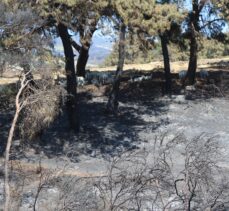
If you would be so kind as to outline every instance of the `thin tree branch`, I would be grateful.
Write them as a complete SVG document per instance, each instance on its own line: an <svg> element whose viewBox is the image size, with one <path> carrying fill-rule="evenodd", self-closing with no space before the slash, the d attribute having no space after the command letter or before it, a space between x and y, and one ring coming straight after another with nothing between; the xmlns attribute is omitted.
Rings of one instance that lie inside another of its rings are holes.
<svg viewBox="0 0 229 211"><path fill-rule="evenodd" d="M222 18L217 18L219 19L215 19L207 22L207 23L200 27L200 31L201 30L207 26L212 24L213 23L217 21L224 21L224 19Z"/></svg>
<svg viewBox="0 0 229 211"><path fill-rule="evenodd" d="M75 50L79 53L81 49L81 46L77 43L71 38L70 39L71 43Z"/></svg>

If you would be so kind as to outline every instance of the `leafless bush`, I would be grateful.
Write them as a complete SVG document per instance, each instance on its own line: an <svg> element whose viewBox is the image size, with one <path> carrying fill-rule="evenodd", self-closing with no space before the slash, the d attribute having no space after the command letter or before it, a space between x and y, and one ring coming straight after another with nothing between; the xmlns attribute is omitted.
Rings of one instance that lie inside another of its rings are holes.
<svg viewBox="0 0 229 211"><path fill-rule="evenodd" d="M201 135L190 140L181 135L174 136L167 134L163 134L153 139L151 149L124 152L119 156L112 158L104 175L90 176L75 176L73 171L68 171L63 167L57 170L48 170L38 167L35 173L25 176L23 180L23 173L18 174L21 184L17 190L24 193L31 189L33 190L32 201L32 210L54 210L63 211L72 210L76 211L97 210L160 210L164 211L185 210L218 211L227 206L229 194L228 178L224 177L224 171L218 164L221 155L220 146L216 138ZM21 205L25 194L20 194L18 205Z"/></svg>
<svg viewBox="0 0 229 211"><path fill-rule="evenodd" d="M146 164L145 153L141 153L125 153L120 157L114 158L111 163L111 164L108 168L107 177L102 178L95 186L99 191L99 195L103 202L103 210L115 210L124 209L132 207L141 207L141 194L145 185L143 184L147 183L149 171Z"/></svg>
<svg viewBox="0 0 229 211"><path fill-rule="evenodd" d="M101 206L99 201L98 198L96 190L93 185L94 181L95 178L78 178L75 176L68 175L68 176L63 177L59 180L58 184L55 184L55 187L58 187L59 193L59 194L55 203L55 210L62 211L72 210L77 211L102 210L100 208Z"/></svg>
<svg viewBox="0 0 229 211"><path fill-rule="evenodd" d="M166 142L162 141L163 144L160 147L164 158L171 171L171 175L167 190L170 189L169 198L165 196L166 205L163 209L174 210L179 209L188 211L193 210L203 210L208 209L213 210L220 203L226 205L229 192L229 182L228 178L224 177L225 173L223 169L219 166L221 155L221 149L218 141L216 137L209 137L203 134L202 134L192 139L188 139L182 136L178 136ZM165 194L163 190L161 194Z"/></svg>
<svg viewBox="0 0 229 211"><path fill-rule="evenodd" d="M83 177L79 177L74 174L74 171L70 171L67 166L68 164L52 168L45 168L41 161L38 165L33 166L23 165L22 166L20 162L16 162L12 167L11 176L11 191L12 189L10 208L9 210L49 210L62 211L75 210L73 211L99 210L99 202L98 198L96 194L96 190L93 185L95 180L95 178L89 176Z"/></svg>
<svg viewBox="0 0 229 211"><path fill-rule="evenodd" d="M183 168L177 176L174 182L176 194L180 199L183 204L183 209L188 211L191 210L204 210L208 208L214 208L218 202L227 202L225 199L227 198L229 193L228 184L229 180L223 177L223 169L219 165L220 147L218 142L216 138L208 137L203 136L205 135L201 135L189 141L186 139L182 154L184 159Z"/></svg>
<svg viewBox="0 0 229 211"><path fill-rule="evenodd" d="M56 168L50 169L44 168L40 160L39 165L26 165L18 161L12 162L10 175L11 179L10 181L11 195L11 199L10 203L9 210L49 210L44 208L49 206L52 198L49 194L50 200L47 196L47 192L48 194L50 189L52 190L53 186L52 181L56 180L65 170L65 165L60 168ZM45 201L44 199L45 196Z"/></svg>
<svg viewBox="0 0 229 211"><path fill-rule="evenodd" d="M108 169L108 175L104 177L95 185L99 191L99 195L103 202L103 210L142 210L147 209L154 210L159 209L163 210L166 205L165 197L167 197L169 192L171 180L171 171L170 167L166 162L167 157L162 157L167 153L163 150L156 155L158 156L151 156L150 153L145 151L131 152L124 153L121 157L114 158L111 163L110 167Z"/></svg>
<svg viewBox="0 0 229 211"><path fill-rule="evenodd" d="M228 179L222 178L223 170L217 164L220 153L220 149L217 141L213 138L208 138L202 135L191 140L187 140L182 136L176 136L169 140L164 136L156 139L152 151L147 153L145 152L125 153L120 157L116 158L112 161L108 171L108 175L100 180L96 185L99 191L99 195L104 204L103 207L104 210L142 210L146 209L155 210L203 210L208 209L212 210L221 203L226 205L229 192L228 185ZM219 171L222 174L218 175Z"/></svg>

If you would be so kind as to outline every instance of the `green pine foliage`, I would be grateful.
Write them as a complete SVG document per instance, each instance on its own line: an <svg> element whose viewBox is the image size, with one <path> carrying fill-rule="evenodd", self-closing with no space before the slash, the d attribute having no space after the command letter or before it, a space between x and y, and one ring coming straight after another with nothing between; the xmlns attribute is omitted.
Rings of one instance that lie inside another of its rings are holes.
<svg viewBox="0 0 229 211"><path fill-rule="evenodd" d="M160 42L155 42L153 47L151 48L153 49L141 49L140 45L136 42L132 43L129 37L127 38L126 57L125 63L128 64L138 64L149 63L155 61L162 61L163 57L162 58L161 46ZM229 45L227 44L221 43L216 40L209 39L205 38L202 38L200 47L199 52L199 58L201 59L214 58L229 56ZM180 49L176 44L172 43L170 43L168 47L169 47L170 57L171 61L188 61L189 57L189 53L188 42L187 40L186 43L187 48L184 50ZM113 47L113 51L111 53L106 59L102 65L103 66L113 66L117 64L118 56L118 45L116 42Z"/></svg>

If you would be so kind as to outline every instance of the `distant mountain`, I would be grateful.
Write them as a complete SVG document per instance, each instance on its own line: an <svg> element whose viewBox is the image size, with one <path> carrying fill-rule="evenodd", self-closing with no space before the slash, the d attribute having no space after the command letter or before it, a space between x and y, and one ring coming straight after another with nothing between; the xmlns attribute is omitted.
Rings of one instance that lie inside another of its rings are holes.
<svg viewBox="0 0 229 211"><path fill-rule="evenodd" d="M97 34L94 35L92 40L92 44L89 51L89 58L88 65L98 65L102 64L109 54L111 53L114 42L111 37L107 36L103 36L97 33ZM62 44L60 39L59 38L55 40L55 45L54 49L55 53L57 53L63 55L63 49ZM79 42L79 38L77 37L75 37L75 39L78 43ZM78 58L78 53L75 52L76 54L75 60L76 59Z"/></svg>
<svg viewBox="0 0 229 211"><path fill-rule="evenodd" d="M89 59L88 64L90 65L97 65L102 64L109 54L111 53L113 44L114 43L111 39L110 37L106 36L101 36L96 34L93 38L92 43L92 45L89 52Z"/></svg>

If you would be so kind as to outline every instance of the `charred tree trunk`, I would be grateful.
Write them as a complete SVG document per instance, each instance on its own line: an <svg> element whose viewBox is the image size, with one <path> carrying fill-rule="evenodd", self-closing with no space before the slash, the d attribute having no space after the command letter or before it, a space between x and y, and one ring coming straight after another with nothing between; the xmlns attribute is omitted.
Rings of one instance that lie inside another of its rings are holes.
<svg viewBox="0 0 229 211"><path fill-rule="evenodd" d="M197 67L197 62L198 50L198 46L197 39L195 33L195 29L193 25L190 27L192 28L191 31L190 50L190 56L189 60L188 71L186 77L187 82L189 85L193 85L195 83L195 79Z"/></svg>
<svg viewBox="0 0 229 211"><path fill-rule="evenodd" d="M107 111L116 114L118 111L118 98L120 82L120 78L123 71L124 62L125 58L125 43L126 27L123 23L121 26L119 38L119 57L118 64L115 77L112 88L107 105Z"/></svg>
<svg viewBox="0 0 229 211"><path fill-rule="evenodd" d="M77 76L81 76L85 77L86 67L89 56L89 49L90 45L82 45L80 50L79 52L79 56L77 62L76 68L77 70Z"/></svg>
<svg viewBox="0 0 229 211"><path fill-rule="evenodd" d="M192 85L195 83L195 79L197 67L198 52L198 48L197 33L200 32L199 20L201 12L207 2L207 0L197 1L199 0L192 0L192 11L190 14L190 21L189 25L190 35L190 54L188 70L185 80L185 84L186 82L190 85Z"/></svg>
<svg viewBox="0 0 229 211"><path fill-rule="evenodd" d="M96 30L96 22L95 21L93 27L92 25L89 31L85 32L85 31L84 27L80 26L79 28L80 38L81 45L77 44L74 40L71 40L72 45L79 54L79 55L76 66L76 70L77 76L80 76L85 77L86 70L86 66L88 61L89 55L89 51L93 34Z"/></svg>
<svg viewBox="0 0 229 211"><path fill-rule="evenodd" d="M77 84L75 73L74 60L74 56L70 38L67 27L61 23L58 24L58 29L60 37L62 41L64 50L65 58L65 67L67 82L67 91L68 95L66 104L68 116L69 118L70 127L73 131L78 132L79 130L79 117L78 113L79 113L78 109L77 100L77 96L76 92Z"/></svg>
<svg viewBox="0 0 229 211"><path fill-rule="evenodd" d="M162 51L163 55L164 64L165 80L165 94L170 94L171 92L171 77L170 66L170 62L168 48L168 41L167 36L168 35L164 34L160 36L161 40Z"/></svg>

